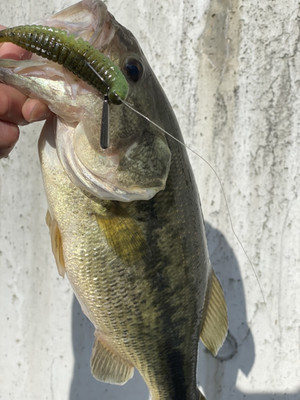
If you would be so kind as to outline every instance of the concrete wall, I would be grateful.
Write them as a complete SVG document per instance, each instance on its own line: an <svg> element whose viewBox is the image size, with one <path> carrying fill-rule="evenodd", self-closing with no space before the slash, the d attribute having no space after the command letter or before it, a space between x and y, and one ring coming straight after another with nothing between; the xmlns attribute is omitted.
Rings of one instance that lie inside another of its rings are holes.
<svg viewBox="0 0 300 400"><path fill-rule="evenodd" d="M299 165L300 154L299 117L300 101L299 92L300 72L298 4L297 0L255 0L251 2L239 0L171 0L137 1L108 0L107 4L115 17L135 34L166 91L178 117L186 142L203 156L216 168L223 183L235 229L255 267L267 305L265 305L252 268L232 232L220 186L212 171L195 155L191 155L206 218L210 253L216 271L222 282L227 300L232 341L237 343L236 355L228 361L215 360L200 347L198 380L209 400L262 400L280 399L295 400L300 398L300 204L298 199L300 182ZM36 124L22 130L21 140L9 158L0 162L0 399L7 400L92 400L147 399L148 394L144 384L138 375L122 388L96 382L91 376L88 365L93 338L93 330L74 299L67 280L59 279L51 252L48 231L44 221L46 206L37 153L37 138L42 125ZM72 1L46 1L0 0L1 23L9 26L31 22L69 5ZM231 344L227 353L232 353L235 347Z"/></svg>

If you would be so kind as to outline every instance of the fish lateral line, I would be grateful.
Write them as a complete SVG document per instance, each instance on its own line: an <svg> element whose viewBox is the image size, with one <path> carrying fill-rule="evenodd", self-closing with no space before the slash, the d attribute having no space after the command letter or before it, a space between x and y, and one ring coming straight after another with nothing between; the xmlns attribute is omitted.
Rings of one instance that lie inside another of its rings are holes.
<svg viewBox="0 0 300 400"><path fill-rule="evenodd" d="M196 151L192 148L180 140L153 121L151 119L134 108L131 104L124 100L121 102L132 111L140 116L179 144L195 155L208 165L208 166L212 171L216 178L221 188L221 192L224 200L227 213L231 230L233 234L244 254L251 267L259 287L263 302L269 315L270 315L267 304L258 275L253 263L244 246L241 240L235 230L227 198L223 183L222 182L215 167L207 160Z"/></svg>

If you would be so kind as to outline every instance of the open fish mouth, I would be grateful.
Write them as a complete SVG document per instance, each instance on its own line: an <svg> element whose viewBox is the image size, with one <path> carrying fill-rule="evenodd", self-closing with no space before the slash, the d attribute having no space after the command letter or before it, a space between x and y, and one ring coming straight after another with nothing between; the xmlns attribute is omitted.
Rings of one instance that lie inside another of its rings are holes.
<svg viewBox="0 0 300 400"><path fill-rule="evenodd" d="M135 105L135 89L145 78L142 73L143 63L148 63L140 56L138 46L132 47L128 56L121 42L122 34L118 25L103 3L87 1L77 4L57 14L52 18L42 21L43 25L32 25L10 28L0 32L0 41L11 41L37 54L31 60L5 62L0 60L1 80L18 88L28 95L44 101L57 116L57 123L53 130L58 156L66 172L73 183L100 199L126 201L150 199L159 191L164 189L171 161L171 154L164 136L156 129L132 114L121 102L126 98ZM40 55L51 60L42 60ZM107 116L110 107L110 120ZM64 65L67 69L63 68L58 64Z"/></svg>

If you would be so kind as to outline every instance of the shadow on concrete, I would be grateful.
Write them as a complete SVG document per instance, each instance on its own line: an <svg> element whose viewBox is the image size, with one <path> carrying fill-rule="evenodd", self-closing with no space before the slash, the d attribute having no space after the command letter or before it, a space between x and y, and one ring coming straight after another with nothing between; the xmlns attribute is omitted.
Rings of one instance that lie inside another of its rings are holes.
<svg viewBox="0 0 300 400"><path fill-rule="evenodd" d="M203 388L208 400L226 400L230 399L261 400L300 400L300 392L292 394L253 393L249 394L240 392L236 387L237 375L240 369L247 376L251 370L255 357L255 348L251 331L248 327L243 284L241 278L239 265L232 249L221 232L206 223L206 227L209 251L213 267L222 284L227 302L230 331L230 336L221 350L217 358L212 357L200 343L199 350L198 375L200 384ZM87 318L83 314L79 304L74 296L72 315L72 336L75 362L69 400L123 400L127 399L134 400L148 400L148 390L139 374L135 371L134 377L124 387L97 382L90 373L90 358L94 337L94 328Z"/></svg>
<svg viewBox="0 0 300 400"><path fill-rule="evenodd" d="M239 266L234 253L223 234L206 222L206 232L209 252L211 261L216 274L221 282L224 292L228 309L229 330L229 334L228 338L218 354L217 358L212 357L210 353L200 343L199 350L198 375L200 384L203 388L208 400L225 400L229 399L262 400L300 400L300 390L294 393L271 393L248 393L243 393L236 387L237 377L239 370L246 376L250 373L255 359L255 347L253 337L250 329L247 323L247 318L244 289Z"/></svg>

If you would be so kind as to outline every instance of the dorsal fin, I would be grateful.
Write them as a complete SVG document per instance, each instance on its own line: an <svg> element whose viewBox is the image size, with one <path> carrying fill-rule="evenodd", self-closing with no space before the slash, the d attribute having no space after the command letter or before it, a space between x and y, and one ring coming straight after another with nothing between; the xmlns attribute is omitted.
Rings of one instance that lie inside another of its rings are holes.
<svg viewBox="0 0 300 400"><path fill-rule="evenodd" d="M200 338L209 351L215 356L217 355L218 351L226 338L228 329L227 313L227 309L222 288L213 270L212 272L207 291L207 298L204 310L204 318L200 336Z"/></svg>

